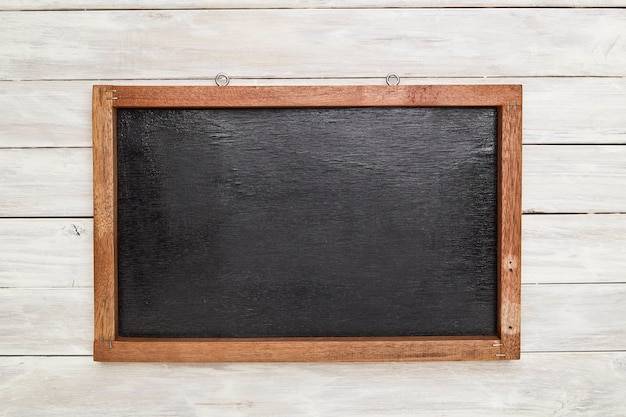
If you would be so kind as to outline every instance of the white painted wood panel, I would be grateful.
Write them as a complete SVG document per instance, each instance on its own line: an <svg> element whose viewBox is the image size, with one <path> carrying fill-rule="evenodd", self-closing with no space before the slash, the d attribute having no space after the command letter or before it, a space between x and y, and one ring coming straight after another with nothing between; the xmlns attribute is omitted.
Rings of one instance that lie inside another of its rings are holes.
<svg viewBox="0 0 626 417"><path fill-rule="evenodd" d="M93 184L92 161L92 149L68 148L35 148L33 149L0 149L0 217L65 216L81 217L93 215L92 190Z"/></svg>
<svg viewBox="0 0 626 417"><path fill-rule="evenodd" d="M523 152L523 208L526 213L538 212L573 213L596 212L626 212L626 146L585 146L581 145L557 146L525 145Z"/></svg>
<svg viewBox="0 0 626 417"><path fill-rule="evenodd" d="M523 207L526 212L584 213L591 212L626 212L626 146L613 145L547 146L525 145L523 156ZM0 149L0 193L3 197L0 201L0 217L69 216L79 217L92 215L92 154L90 148L33 148L29 149Z"/></svg>
<svg viewBox="0 0 626 417"><path fill-rule="evenodd" d="M518 80L524 87L523 142L529 144L626 144L626 78L531 78Z"/></svg>
<svg viewBox="0 0 626 417"><path fill-rule="evenodd" d="M626 144L626 78L503 78L472 79L409 78L401 80L403 84L522 84L524 89L523 141L527 144L556 143L599 144ZM97 82L83 81L68 82L0 82L0 133L0 147L28 147L91 146L91 86ZM383 85L385 77L375 78L325 79L232 79L231 85ZM102 84L134 85L214 85L213 79L205 80L120 80L97 81Z"/></svg>
<svg viewBox="0 0 626 417"><path fill-rule="evenodd" d="M306 364L140 364L92 363L89 357L58 358L0 358L0 416L64 417L74 415L88 415L164 417L217 416L224 417L247 416L444 416L448 417L493 416L538 417L554 416L585 417L623 416L626 408L626 353L558 354L527 354L520 361L472 362Z"/></svg>
<svg viewBox="0 0 626 417"><path fill-rule="evenodd" d="M0 10L88 10L92 9L101 10L136 9L183 9L204 8L209 9L282 8L377 8L406 7L410 8L441 7L611 7L626 6L626 2L622 0L554 0L547 1L519 0L388 0L381 1L369 0L232 0L121 0L114 1L107 0L4 0L0 6Z"/></svg>
<svg viewBox="0 0 626 417"><path fill-rule="evenodd" d="M626 284L572 284L568 285L554 284L544 285L524 285L522 292L522 350L527 351L587 351L626 350Z"/></svg>
<svg viewBox="0 0 626 417"><path fill-rule="evenodd" d="M93 339L93 288L59 289L0 289L0 356L7 355L54 355L91 354Z"/></svg>
<svg viewBox="0 0 626 417"><path fill-rule="evenodd" d="M93 219L0 219L0 288L11 287L15 288L86 287L93 287Z"/></svg>
<svg viewBox="0 0 626 417"><path fill-rule="evenodd" d="M621 9L500 9L316 9L226 10L55 12L0 12L0 43L4 52L0 55L0 80L183 78L212 76L221 71L237 77L381 77L393 71L404 77L539 76L626 76L626 12Z"/></svg>
<svg viewBox="0 0 626 417"><path fill-rule="evenodd" d="M547 284L543 285L524 285L522 289L522 351L593 351L626 350L626 284ZM0 355L64 355L75 354L88 355L92 354L93 332L93 290L89 288L59 289L6 289L0 289L0 304L3 308L0 312Z"/></svg>
<svg viewBox="0 0 626 417"><path fill-rule="evenodd" d="M523 217L523 253L522 282L526 284L543 283L581 283L626 282L626 259L618 255L626 253L626 215L533 215ZM17 288L64 288L93 286L93 221L89 219L53 219L0 219L0 287Z"/></svg>
<svg viewBox="0 0 626 417"><path fill-rule="evenodd" d="M91 129L91 87L93 83L79 82L0 82L0 148L15 147L54 147L91 146L92 142Z"/></svg>
<svg viewBox="0 0 626 417"><path fill-rule="evenodd" d="M523 215L522 268L522 281L527 284L540 283L626 282L626 215Z"/></svg>
<svg viewBox="0 0 626 417"><path fill-rule="evenodd" d="M93 299L92 284L92 219L71 218L26 219L30 216L91 216L91 86L109 78L125 84L212 84L215 73L225 71L233 77L232 85L381 84L387 72L399 72L405 83L520 83L524 85L524 206L528 212L626 212L626 2L622 0L431 0L232 0L3 0L0 9L0 81L0 99L0 148L53 147L49 149L0 149L0 216L20 217L0 220L0 288L0 301L0 416L130 415L135 416L387 415L394 416L626 416L626 228L623 215L528 215L523 218L522 359L516 362L325 364L100 364L91 361ZM24 9L75 9L71 12L6 12ZM528 8L458 9L454 6L479 7L523 6ZM86 12L82 9L143 9L147 10ZM609 146L569 146L565 144L613 144ZM35 357L27 355L65 355L61 357Z"/></svg>

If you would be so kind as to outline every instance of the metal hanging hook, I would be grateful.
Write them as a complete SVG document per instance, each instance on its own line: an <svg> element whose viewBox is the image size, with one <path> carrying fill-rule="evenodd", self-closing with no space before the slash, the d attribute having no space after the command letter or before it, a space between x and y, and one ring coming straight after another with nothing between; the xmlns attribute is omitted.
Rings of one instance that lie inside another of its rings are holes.
<svg viewBox="0 0 626 417"><path fill-rule="evenodd" d="M215 83L219 86L224 87L222 86L226 86L229 84L230 80L229 76L225 73L221 72L217 74L215 78Z"/></svg>
<svg viewBox="0 0 626 417"><path fill-rule="evenodd" d="M400 81L400 78L398 74L394 73L389 73L386 77L386 81L387 85L391 86L395 86L399 85Z"/></svg>

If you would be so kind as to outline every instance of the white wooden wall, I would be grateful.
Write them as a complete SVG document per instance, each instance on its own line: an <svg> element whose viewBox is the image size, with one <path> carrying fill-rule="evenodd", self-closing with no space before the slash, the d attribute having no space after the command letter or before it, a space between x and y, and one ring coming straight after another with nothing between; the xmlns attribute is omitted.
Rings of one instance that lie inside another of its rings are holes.
<svg viewBox="0 0 626 417"><path fill-rule="evenodd" d="M4 0L0 5L0 416L297 416L364 415L409 416L626 416L626 1L622 0L483 0L291 0ZM386 73L399 72L403 84L460 83L520 83L524 85L523 265L522 360L513 362L298 364L110 364L92 363L92 195L90 101L92 84L212 84L215 73L224 71L232 77L231 85L383 84Z"/></svg>

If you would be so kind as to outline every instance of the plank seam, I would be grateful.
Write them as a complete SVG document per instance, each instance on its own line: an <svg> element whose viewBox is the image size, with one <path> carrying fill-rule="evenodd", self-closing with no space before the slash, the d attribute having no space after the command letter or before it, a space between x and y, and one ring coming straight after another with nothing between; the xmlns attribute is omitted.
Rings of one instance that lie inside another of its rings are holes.
<svg viewBox="0 0 626 417"><path fill-rule="evenodd" d="M538 10L553 9L585 9L614 10L625 9L626 6L604 6L600 5L578 6L508 6L504 5L488 6L461 6L443 5L421 6L373 6L361 7L357 5L353 6L343 6L339 7L327 6L293 7L272 7L268 6L254 7L196 7L174 8L161 7L151 8L88 8L72 7L66 8L12 9L8 8L4 9L0 9L0 13L33 12L118 12L183 11L245 11L268 10L390 10L420 10L443 9L471 10L480 9L534 9Z"/></svg>
<svg viewBox="0 0 626 417"><path fill-rule="evenodd" d="M438 79L445 80L466 79L471 80L526 79L564 78L583 79L625 79L626 75L517 75L513 74L509 75L467 75L462 76L444 75L403 76L400 74L403 85L408 85L403 81L408 80L434 80ZM207 81L212 87L214 84L214 76L209 76L205 77L158 77L124 78L105 79L99 78L33 78L17 79L1 78L0 83L9 82L87 82L102 83L156 81L188 81L192 82L201 81ZM292 80L371 80L379 79L383 85L387 73L374 76L317 76L288 77L276 76L229 76L230 80L264 80L279 81L283 80L287 81Z"/></svg>
<svg viewBox="0 0 626 417"><path fill-rule="evenodd" d="M22 355L18 354L0 354L0 358L23 357L64 357L62 358L71 357L92 357L92 355L90 354L70 354L66 355L62 354L26 354Z"/></svg>
<svg viewBox="0 0 626 417"><path fill-rule="evenodd" d="M5 147L0 147L0 150L18 150L39 149L92 149L92 146L7 146Z"/></svg>
<svg viewBox="0 0 626 417"><path fill-rule="evenodd" d="M525 216L542 215L548 215L546 216L555 215L613 215L622 215L626 214L626 212L620 211L605 211L573 212L549 212L537 211L530 209L524 210L522 214Z"/></svg>
<svg viewBox="0 0 626 417"><path fill-rule="evenodd" d="M612 354L610 353L619 354L626 353L626 349L609 349L605 350L544 350L546 351L538 350L523 350L520 352L524 355L568 355L585 354L589 355L607 353ZM16 354L0 354L0 358L90 358L94 356L90 354L79 355L81 354L71 354L67 355L59 354L48 354L50 355L42 354L26 354L22 355ZM342 362L326 362L330 364L331 363L339 364ZM242 364L249 363L259 363L257 362L242 362Z"/></svg>
<svg viewBox="0 0 626 417"><path fill-rule="evenodd" d="M626 215L626 212L619 211L599 212L547 212L528 210L522 213L523 216L558 216L562 215L567 216L578 216L597 215L602 216L607 215ZM41 219L93 219L93 215L81 215L59 216L55 215L47 216L37 216L0 216L0 220L18 220ZM35 150L39 148L31 148Z"/></svg>
<svg viewBox="0 0 626 417"><path fill-rule="evenodd" d="M614 282L609 281L593 282L558 282L522 283L522 287L552 286L570 286L600 285L619 286L626 285L626 282L622 281ZM29 291L34 290L34 291L67 290L89 290L93 289L93 286L56 287L10 287L0 287L0 290L25 290Z"/></svg>
<svg viewBox="0 0 626 417"><path fill-rule="evenodd" d="M622 349L609 349L605 350L572 350L568 351L564 350L557 350L543 351L531 350L527 351L523 350L520 352L523 354L586 354L609 353L626 353L626 350Z"/></svg>
<svg viewBox="0 0 626 417"><path fill-rule="evenodd" d="M58 219L93 219L93 216L0 216L0 220L26 220L47 219L51 220Z"/></svg>

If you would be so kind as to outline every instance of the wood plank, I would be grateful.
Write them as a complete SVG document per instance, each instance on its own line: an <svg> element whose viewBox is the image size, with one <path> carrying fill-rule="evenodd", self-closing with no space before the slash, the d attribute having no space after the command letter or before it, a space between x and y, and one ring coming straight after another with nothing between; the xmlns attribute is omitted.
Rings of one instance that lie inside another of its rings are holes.
<svg viewBox="0 0 626 417"><path fill-rule="evenodd" d="M412 106L483 106L500 107L516 101L521 106L521 85L455 85L447 86L435 85L369 86L303 86L299 87L285 86L268 87L264 86L219 88L202 86L121 86L99 85L94 86L94 98L99 94L106 95L106 99L112 102L113 107L128 108L155 107L191 108L202 107L241 108L239 107L262 108L272 107L281 108L304 107L356 107L389 106L393 107ZM517 111L516 107L502 112L505 118Z"/></svg>
<svg viewBox="0 0 626 417"><path fill-rule="evenodd" d="M37 148L33 149L0 149L0 196L0 217L63 216L73 217L92 216L92 150L76 148Z"/></svg>
<svg viewBox="0 0 626 417"><path fill-rule="evenodd" d="M91 219L0 219L0 287L26 288L31 287L93 287L93 223Z"/></svg>
<svg viewBox="0 0 626 417"><path fill-rule="evenodd" d="M105 0L5 0L0 6L0 10L113 10L132 9L191 9L195 8L218 9L252 9L275 8L376 8L419 7L423 8L442 7L597 7L614 7L625 6L626 2L619 0L551 0L547 1L527 0L432 0L428 1L420 0L387 0L383 1L367 0L346 0L339 3L335 0L184 0L119 0L113 3Z"/></svg>
<svg viewBox="0 0 626 417"><path fill-rule="evenodd" d="M522 361L528 351L587 351L626 350L626 284L545 284L545 285L522 285L522 323L521 327L522 347ZM59 289L6 289L0 289L0 305L4 306L1 312L3 319L0 323L0 355L53 355L76 354L91 355L93 342L93 290L89 288Z"/></svg>
<svg viewBox="0 0 626 417"><path fill-rule="evenodd" d="M626 212L626 189L624 181L626 177L626 147L613 145L547 146L525 145L523 159L523 208L525 212L568 213L611 212ZM73 217L92 216L92 149L66 148L51 149L45 148L29 149L0 149L0 176L4 179L0 184L0 217L67 216Z"/></svg>
<svg viewBox="0 0 626 417"><path fill-rule="evenodd" d="M401 81L402 85L421 84L524 84L524 97L523 140L525 144L626 144L626 78L485 78L440 79L428 78L406 78ZM0 147L52 147L91 146L91 89L93 82L85 81L69 81L65 82L0 82L0 130L7 133L0 136ZM319 79L232 79L230 86L269 85L384 85L384 77L377 78ZM114 80L106 82L115 85L216 85L210 80Z"/></svg>
<svg viewBox="0 0 626 417"><path fill-rule="evenodd" d="M518 81L524 84L524 144L626 144L626 79L610 78L606 79L590 78L550 78L548 79L524 79Z"/></svg>
<svg viewBox="0 0 626 417"><path fill-rule="evenodd" d="M523 201L525 213L579 213L626 212L626 146L587 146L569 145L551 146L525 145L523 152Z"/></svg>
<svg viewBox="0 0 626 417"><path fill-rule="evenodd" d="M94 184L93 188L94 204L94 321L94 339L102 338L113 339L117 331L116 325L118 312L116 307L117 293L116 281L117 277L117 265L116 248L118 243L117 232L117 195L116 130L117 124L114 119L113 100L108 100L109 95L107 88L93 86L93 111L92 115L93 133L93 172Z"/></svg>
<svg viewBox="0 0 626 417"><path fill-rule="evenodd" d="M4 12L0 14L1 41L4 46L0 62L0 80L55 80L121 78L204 78L222 71L237 77L380 77L394 70L402 77L563 76L622 76L626 74L626 42L620 41L626 32L626 15L620 9L509 9L387 9L262 10L116 11L80 12L80 18L68 18L67 12Z"/></svg>
<svg viewBox="0 0 626 417"><path fill-rule="evenodd" d="M356 415L415 416L451 416L507 415L538 417L563 415L577 417L621 416L626 406L626 354L621 353L598 353L528 354L520 361L498 362L473 362L297 364L93 364L90 357L0 358L0 397L5 415L60 417L76 414L76 409L86 415L147 416L309 416L313 415L352 416Z"/></svg>
<svg viewBox="0 0 626 417"><path fill-rule="evenodd" d="M495 337L452 337L446 338L409 337L405 338L321 338L311 339L305 338L277 340L267 339L222 339L218 340L196 339L152 339L139 341L130 339L111 341L102 340L94 342L94 360L109 362L299 362L370 362L496 360L519 359L519 343L512 343L513 348L502 349L499 344L507 342Z"/></svg>
<svg viewBox="0 0 626 417"><path fill-rule="evenodd" d="M3 133L0 137L0 148L15 147L32 147L91 146L91 82L0 82L0 129Z"/></svg>
<svg viewBox="0 0 626 417"><path fill-rule="evenodd" d="M626 215L523 215L522 280L524 284L549 283L580 283L625 282L622 270L623 259L615 254L626 253ZM0 287L14 288L93 287L93 223L91 219L1 219L0 224Z"/></svg>
<svg viewBox="0 0 626 417"><path fill-rule="evenodd" d="M523 245L522 260L523 282L527 284L538 283L626 282L626 276L623 271L624 261L622 254L626 254L626 215L533 215L523 217Z"/></svg>
<svg viewBox="0 0 626 417"><path fill-rule="evenodd" d="M499 125L501 138L497 145L498 149L498 192L500 196L498 203L498 250L500 254L498 275L499 279L498 311L499 319L498 330L503 346L502 354L506 355L506 359L519 359L520 355L521 293L521 278L522 176L522 107L518 105L521 101L521 87L519 101L513 100L514 105L510 106L511 101L501 107Z"/></svg>
<svg viewBox="0 0 626 417"><path fill-rule="evenodd" d="M0 325L0 355L50 355L91 354L93 339L93 288L75 288L73 289L0 289L1 320Z"/></svg>
<svg viewBox="0 0 626 417"><path fill-rule="evenodd" d="M626 350L626 284L580 284L556 285L527 285L523 287L522 304L522 346L525 351L583 351L606 350Z"/></svg>

